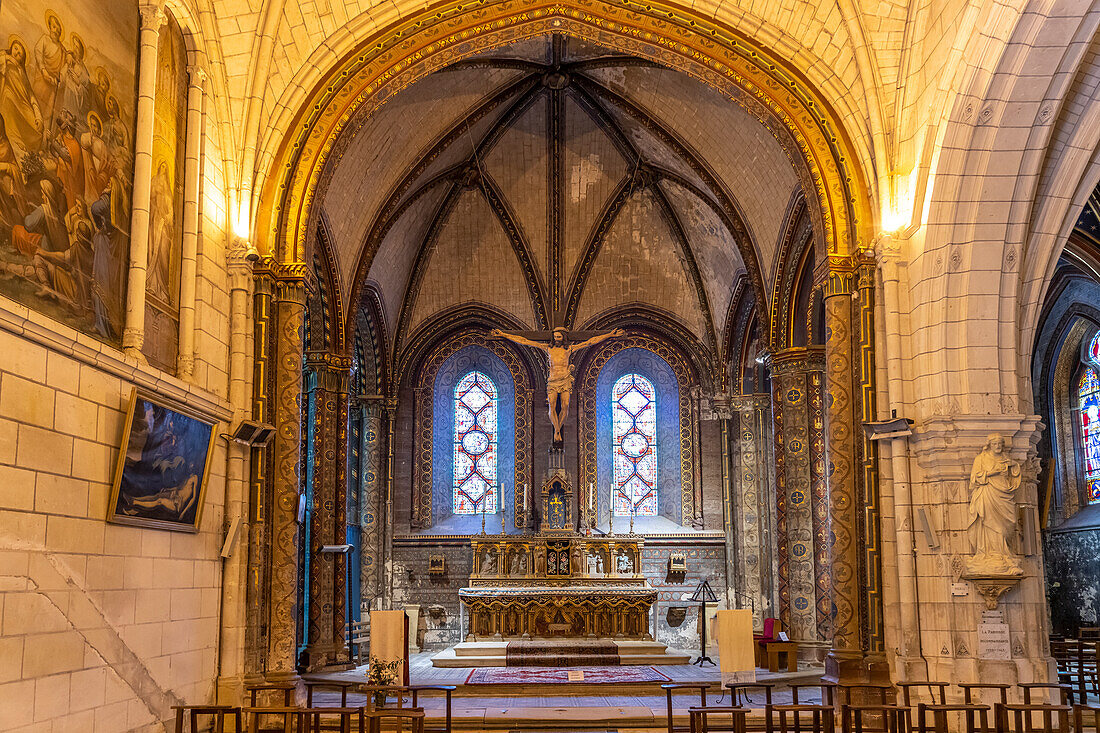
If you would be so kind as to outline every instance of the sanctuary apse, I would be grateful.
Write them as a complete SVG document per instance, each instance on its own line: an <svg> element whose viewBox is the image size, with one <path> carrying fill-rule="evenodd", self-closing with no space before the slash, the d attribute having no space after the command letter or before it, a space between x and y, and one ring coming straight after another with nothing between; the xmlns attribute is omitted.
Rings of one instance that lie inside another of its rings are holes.
<svg viewBox="0 0 1100 733"><path fill-rule="evenodd" d="M2 2L0 7L0 226L0 548L0 729L159 730L178 703L243 702L246 686L346 668L374 610L409 609L412 645L446 670L501 644L531 662L547 641L584 640L589 658L675 665L700 646L700 610L690 597L705 580L722 608L749 609L758 631L775 619L796 645L803 672L845 682L1056 681L1049 637L1097 625L1095 554L1100 544L1100 276L1095 12L1088 4L1020 2L651 4L596 0L407 4L215 0ZM996 652L981 642L992 623L1007 635Z"/></svg>

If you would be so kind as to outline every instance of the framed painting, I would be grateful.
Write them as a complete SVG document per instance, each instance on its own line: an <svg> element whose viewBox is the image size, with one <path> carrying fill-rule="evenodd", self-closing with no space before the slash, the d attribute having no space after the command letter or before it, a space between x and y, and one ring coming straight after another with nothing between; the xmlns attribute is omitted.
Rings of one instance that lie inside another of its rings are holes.
<svg viewBox="0 0 1100 733"><path fill-rule="evenodd" d="M177 407L167 405L135 389L131 392L108 510L107 521L179 531L198 532L216 432L216 423Z"/></svg>

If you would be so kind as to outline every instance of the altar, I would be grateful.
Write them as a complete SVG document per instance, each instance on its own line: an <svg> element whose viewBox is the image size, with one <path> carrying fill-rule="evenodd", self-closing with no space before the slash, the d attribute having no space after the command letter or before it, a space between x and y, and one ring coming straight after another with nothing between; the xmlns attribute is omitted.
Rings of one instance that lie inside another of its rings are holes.
<svg viewBox="0 0 1100 733"><path fill-rule="evenodd" d="M474 561L469 586L458 591L468 619L468 641L484 638L502 639L561 638L613 638L651 640L650 617L658 593L640 573L643 539L635 537L541 537L487 536L472 539Z"/></svg>

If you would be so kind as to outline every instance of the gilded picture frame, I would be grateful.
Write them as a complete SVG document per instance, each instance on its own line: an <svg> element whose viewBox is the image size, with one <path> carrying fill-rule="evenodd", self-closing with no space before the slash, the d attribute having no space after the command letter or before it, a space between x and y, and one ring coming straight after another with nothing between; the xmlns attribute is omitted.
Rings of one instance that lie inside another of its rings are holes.
<svg viewBox="0 0 1100 733"><path fill-rule="evenodd" d="M107 522L186 532L197 532L200 524L217 430L217 423L183 407L169 403L135 388L131 393L124 424L108 508Z"/></svg>

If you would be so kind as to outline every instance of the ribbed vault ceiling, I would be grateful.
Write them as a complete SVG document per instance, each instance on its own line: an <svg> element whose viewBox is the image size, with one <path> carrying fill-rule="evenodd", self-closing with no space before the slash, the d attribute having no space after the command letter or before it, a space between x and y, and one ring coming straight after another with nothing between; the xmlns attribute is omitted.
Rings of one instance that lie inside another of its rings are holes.
<svg viewBox="0 0 1100 733"><path fill-rule="evenodd" d="M491 306L533 329L562 324L579 328L615 308L642 306L671 314L708 348L720 343L736 281L748 269L757 268L769 282L787 204L800 182L782 147L752 115L700 82L636 58L622 56L576 40L555 36L526 41L442 70L395 96L360 127L334 171L324 207L345 294L359 277L376 286L382 300L387 331L398 346L441 311L471 303Z"/></svg>

